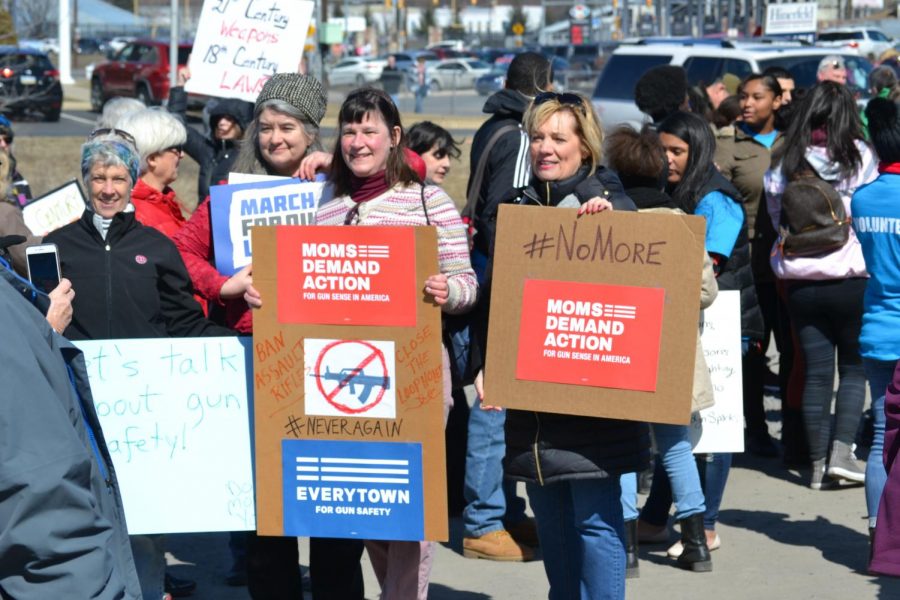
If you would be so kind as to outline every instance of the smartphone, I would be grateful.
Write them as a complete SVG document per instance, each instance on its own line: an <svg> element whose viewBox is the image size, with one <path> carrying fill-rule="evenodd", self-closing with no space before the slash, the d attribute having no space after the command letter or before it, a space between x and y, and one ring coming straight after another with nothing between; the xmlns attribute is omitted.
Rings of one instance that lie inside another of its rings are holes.
<svg viewBox="0 0 900 600"><path fill-rule="evenodd" d="M48 293L57 287L61 279L58 251L56 244L49 243L33 246L26 248L26 256L29 279L36 288Z"/></svg>

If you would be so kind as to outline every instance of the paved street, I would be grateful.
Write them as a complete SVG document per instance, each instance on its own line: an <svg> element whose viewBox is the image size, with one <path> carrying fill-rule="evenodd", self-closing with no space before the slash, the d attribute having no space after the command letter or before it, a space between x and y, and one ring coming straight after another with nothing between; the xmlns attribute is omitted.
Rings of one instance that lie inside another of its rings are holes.
<svg viewBox="0 0 900 600"><path fill-rule="evenodd" d="M815 492L807 488L808 471L787 471L778 459L763 459L737 454L723 503L718 530L723 546L713 553L714 572L701 575L680 570L665 555L665 545L641 548L641 577L627 583L627 599L663 599L756 600L760 598L847 600L900 598L900 580L863 574L868 550L863 487L859 486ZM542 563L509 564L463 558L461 554L461 519L450 520L451 541L440 545L436 554L429 597L433 600L536 600L547 597L547 585ZM197 599L234 600L248 598L245 588L230 588L220 583L229 565L226 533L196 535L170 536L168 545L174 559L187 564L172 568L176 574L198 579ZM365 555L366 598L378 598L378 586ZM301 543L301 563L309 563L305 539ZM768 398L769 408L777 408L778 401ZM771 423L773 433L778 434L780 423Z"/></svg>

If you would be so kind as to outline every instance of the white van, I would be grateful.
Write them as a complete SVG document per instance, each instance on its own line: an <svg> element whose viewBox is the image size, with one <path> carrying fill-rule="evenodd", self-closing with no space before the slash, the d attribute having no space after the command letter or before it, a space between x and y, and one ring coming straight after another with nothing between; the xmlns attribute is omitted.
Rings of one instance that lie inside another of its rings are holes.
<svg viewBox="0 0 900 600"><path fill-rule="evenodd" d="M741 79L753 73L759 73L772 66L782 67L793 73L797 88L810 87L815 84L818 65L823 57L836 54L843 57L848 71L848 84L858 96L867 96L867 77L873 66L857 53L841 49L744 43L717 40L708 42L704 40L669 44L624 45L617 48L606 64L598 79L592 98L592 102L605 128L610 129L624 122L638 128L649 119L634 104L634 87L639 78L652 67L668 64L681 66L686 70L689 85L708 85L729 72Z"/></svg>

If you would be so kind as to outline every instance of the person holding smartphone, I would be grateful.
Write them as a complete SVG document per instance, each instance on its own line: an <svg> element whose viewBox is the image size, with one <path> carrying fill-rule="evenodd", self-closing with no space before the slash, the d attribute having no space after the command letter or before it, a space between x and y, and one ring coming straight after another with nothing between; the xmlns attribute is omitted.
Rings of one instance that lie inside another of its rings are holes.
<svg viewBox="0 0 900 600"><path fill-rule="evenodd" d="M82 148L82 174L89 196L87 209L79 220L50 233L44 241L58 246L61 270L71 281L78 294L74 299L72 320L63 333L69 340L213 336L233 336L232 331L208 321L192 295L193 291L187 271L174 243L162 233L137 221L131 201L132 188L138 179L140 158L132 136L123 130L105 128L94 131ZM143 597L148 600L163 599L165 562L162 536L130 536Z"/></svg>

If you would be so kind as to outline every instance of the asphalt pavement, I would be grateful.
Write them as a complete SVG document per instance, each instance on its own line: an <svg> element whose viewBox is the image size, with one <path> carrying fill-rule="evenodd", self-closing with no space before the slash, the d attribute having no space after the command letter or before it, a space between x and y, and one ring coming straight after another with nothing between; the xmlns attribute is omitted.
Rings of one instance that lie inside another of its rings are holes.
<svg viewBox="0 0 900 600"><path fill-rule="evenodd" d="M716 600L798 599L851 600L900 598L900 579L868 576L864 571L869 547L863 486L850 486L814 492L807 487L809 470L787 470L778 458L764 459L745 454L736 455L721 510L718 530L723 546L713 554L713 572L695 573L679 570L665 554L668 545L646 546L640 548L640 578L627 580L627 599ZM433 600L535 600L547 597L548 586L540 559L529 563L501 563L463 558L461 550L462 521L455 517L450 520L451 541L437 545L429 596ZM245 588L226 587L222 580L230 564L226 533L168 536L172 573L198 580L194 599L235 600L249 598ZM378 598L379 588L365 554L363 560L367 599ZM777 418L778 399L766 398L770 419ZM308 564L307 540L301 540L301 563ZM770 422L771 431L778 437L781 425L776 419Z"/></svg>
<svg viewBox="0 0 900 600"><path fill-rule="evenodd" d="M487 117L482 111L486 97L480 96L472 90L445 90L432 94L424 100L425 113L419 114L414 113L414 97L407 92L400 94L398 107L407 126L422 120L431 120L458 134L470 136ZM46 122L35 120L16 121L16 135L44 137L86 136L92 129L98 115L90 110L90 93L87 81L78 81L74 84L64 86L63 111L59 122ZM327 137L333 136L339 107L350 88L335 88L328 91L328 109L322 123L323 134ZM189 114L191 124L196 127L203 127L197 115Z"/></svg>

